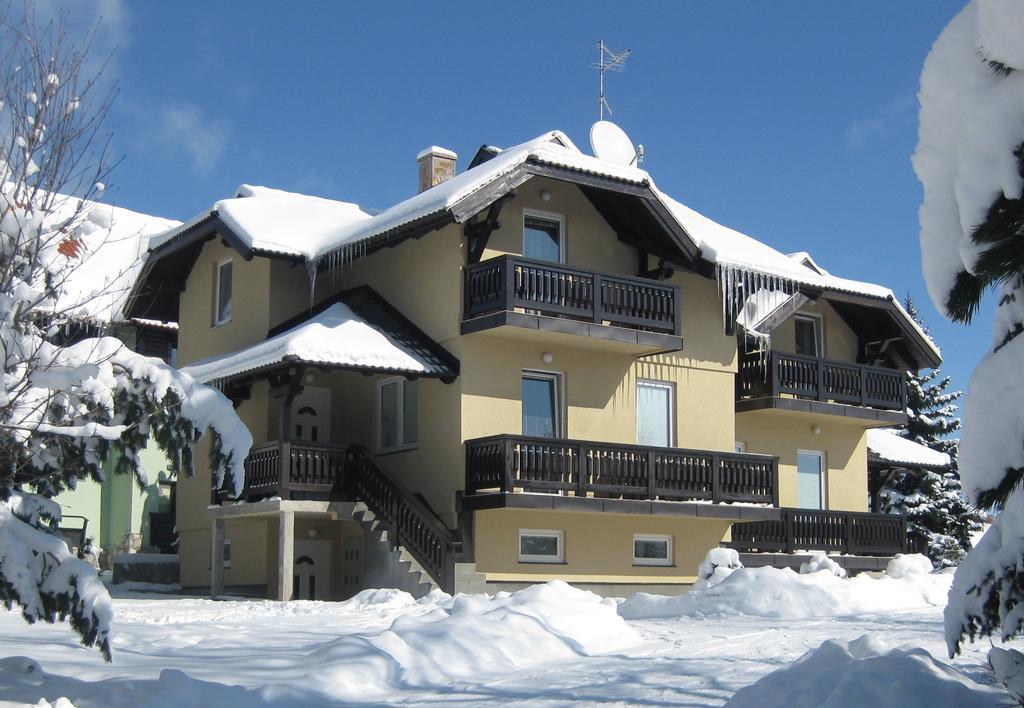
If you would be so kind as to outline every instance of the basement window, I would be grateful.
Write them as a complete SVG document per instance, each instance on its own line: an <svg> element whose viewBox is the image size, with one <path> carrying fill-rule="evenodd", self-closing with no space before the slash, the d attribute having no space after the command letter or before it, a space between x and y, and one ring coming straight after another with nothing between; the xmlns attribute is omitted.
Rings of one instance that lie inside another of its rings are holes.
<svg viewBox="0 0 1024 708"><path fill-rule="evenodd" d="M564 563L564 536L562 531L545 530L519 529L518 558L520 562L529 563Z"/></svg>
<svg viewBox="0 0 1024 708"><path fill-rule="evenodd" d="M633 556L634 565L653 566L669 566L673 564L672 551L672 537L668 535L634 535L633 542L634 547Z"/></svg>

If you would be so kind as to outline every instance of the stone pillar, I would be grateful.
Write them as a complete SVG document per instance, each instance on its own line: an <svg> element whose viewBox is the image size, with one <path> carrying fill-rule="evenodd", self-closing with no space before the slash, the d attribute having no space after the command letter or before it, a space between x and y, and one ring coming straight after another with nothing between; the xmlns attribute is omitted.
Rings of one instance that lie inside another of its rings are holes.
<svg viewBox="0 0 1024 708"><path fill-rule="evenodd" d="M225 523L223 518L217 518L212 521L211 545L211 598L215 599L224 593L224 555Z"/></svg>
<svg viewBox="0 0 1024 708"><path fill-rule="evenodd" d="M278 592L278 600L287 601L292 599L294 567L294 511L282 511L279 515L279 543Z"/></svg>

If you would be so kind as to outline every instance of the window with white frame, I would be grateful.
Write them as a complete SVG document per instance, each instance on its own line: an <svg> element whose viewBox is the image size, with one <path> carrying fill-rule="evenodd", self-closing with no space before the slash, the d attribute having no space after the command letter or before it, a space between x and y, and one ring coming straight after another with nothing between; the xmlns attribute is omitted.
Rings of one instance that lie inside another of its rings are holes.
<svg viewBox="0 0 1024 708"><path fill-rule="evenodd" d="M217 326L230 322L232 305L232 275L233 269L232 262L230 259L216 265L214 283L214 300L213 325Z"/></svg>
<svg viewBox="0 0 1024 708"><path fill-rule="evenodd" d="M746 442L742 441L735 441L735 452L740 453L746 453L747 449Z"/></svg>
<svg viewBox="0 0 1024 708"><path fill-rule="evenodd" d="M561 215L542 212L536 212L524 211L523 238L523 257L552 262L564 262L565 247L564 228L564 219Z"/></svg>
<svg viewBox="0 0 1024 708"><path fill-rule="evenodd" d="M642 445L669 447L673 445L674 398L674 386L667 382L647 380L637 380L637 444Z"/></svg>
<svg viewBox="0 0 1024 708"><path fill-rule="evenodd" d="M633 538L633 561L635 565L669 566L673 564L672 536L664 535L636 534Z"/></svg>
<svg viewBox="0 0 1024 708"><path fill-rule="evenodd" d="M561 374L554 372L524 370L522 374L521 395L522 417L522 435L553 438L563 437L565 414L563 400L564 380Z"/></svg>
<svg viewBox="0 0 1024 708"><path fill-rule="evenodd" d="M518 539L518 558L520 562L529 563L564 563L564 533L560 530L544 530L520 529Z"/></svg>
<svg viewBox="0 0 1024 708"><path fill-rule="evenodd" d="M381 380L378 385L377 428L377 444L378 452L389 452L415 448L418 443L418 382L399 378Z"/></svg>
<svg viewBox="0 0 1024 708"><path fill-rule="evenodd" d="M223 568L227 569L231 568L232 556L232 547L230 539L224 539L223 544Z"/></svg>
<svg viewBox="0 0 1024 708"><path fill-rule="evenodd" d="M816 357L824 357L822 330L822 321L820 316L799 314L794 317L795 337L795 354Z"/></svg>

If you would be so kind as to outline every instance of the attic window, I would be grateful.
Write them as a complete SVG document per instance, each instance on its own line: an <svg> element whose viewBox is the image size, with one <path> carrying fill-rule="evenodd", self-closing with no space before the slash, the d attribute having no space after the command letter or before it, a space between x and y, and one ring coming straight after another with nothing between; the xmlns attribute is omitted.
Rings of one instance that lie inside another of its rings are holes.
<svg viewBox="0 0 1024 708"><path fill-rule="evenodd" d="M218 326L230 322L231 318L232 283L232 261L228 260L217 265L215 271L214 294L214 310L213 325Z"/></svg>

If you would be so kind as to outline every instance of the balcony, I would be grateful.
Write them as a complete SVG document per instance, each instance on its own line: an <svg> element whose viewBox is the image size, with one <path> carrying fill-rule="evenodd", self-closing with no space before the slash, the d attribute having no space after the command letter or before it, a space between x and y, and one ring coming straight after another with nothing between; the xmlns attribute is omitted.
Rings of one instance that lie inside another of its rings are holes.
<svg viewBox="0 0 1024 708"><path fill-rule="evenodd" d="M678 350L682 346L678 287L648 279L592 272L557 264L512 256L503 256L467 266L464 270L463 334L503 326L587 336L611 342L619 342L643 350Z"/></svg>
<svg viewBox="0 0 1024 708"><path fill-rule="evenodd" d="M393 547L400 545L410 552L444 590L452 592L454 588L454 560L462 542L457 534L442 523L428 506L386 470L380 467L358 445L336 445L295 441L273 441L252 448L245 462L246 484L242 499L253 500L276 496L284 500L356 501L364 503L388 532Z"/></svg>
<svg viewBox="0 0 1024 708"><path fill-rule="evenodd" d="M878 556L890 556L908 551L906 521L903 515L786 508L780 510L780 519L766 520L734 525L732 529L732 541L726 545L742 552L785 553L815 550L853 555Z"/></svg>
<svg viewBox="0 0 1024 708"><path fill-rule="evenodd" d="M737 383L737 412L772 407L845 415L851 415L845 410L849 405L871 410L875 413L854 413L855 417L876 419L887 424L904 423L907 400L907 383L905 373L897 370L780 352L772 350L764 357L757 353L741 355ZM758 405L760 399L768 405ZM793 398L782 399L783 394ZM824 404L813 406L809 402Z"/></svg>
<svg viewBox="0 0 1024 708"><path fill-rule="evenodd" d="M672 507L660 503L705 502L676 507L681 515L778 518L774 509L743 507L747 513L726 513L712 508L724 502L740 502L776 506L778 497L778 458L763 455L705 451L511 435L498 435L466 441L466 498L476 496L505 499L500 503L507 506L564 507L610 511L654 513L651 502L656 502L661 513L672 513ZM508 500L520 492L546 495L532 503ZM472 508L483 508L484 502L469 502Z"/></svg>

